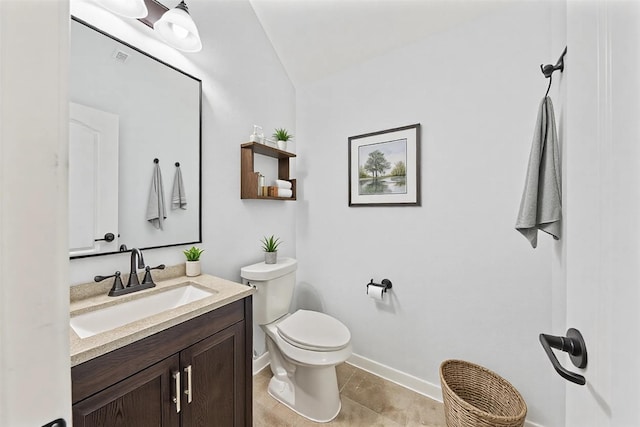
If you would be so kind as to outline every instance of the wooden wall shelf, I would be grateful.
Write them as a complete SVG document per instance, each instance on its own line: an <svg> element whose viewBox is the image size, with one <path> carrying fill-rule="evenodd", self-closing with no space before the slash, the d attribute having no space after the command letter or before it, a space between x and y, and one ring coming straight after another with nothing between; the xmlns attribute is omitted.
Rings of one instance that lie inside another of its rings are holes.
<svg viewBox="0 0 640 427"><path fill-rule="evenodd" d="M296 154L274 148L267 145L253 142L241 144L241 199L289 200L296 200L297 195L296 188L296 179L290 179L290 159L296 157ZM278 179L288 181L292 183L292 197L275 197L263 196L258 194L258 172L254 172L254 158L255 154L263 155L274 158L278 160Z"/></svg>

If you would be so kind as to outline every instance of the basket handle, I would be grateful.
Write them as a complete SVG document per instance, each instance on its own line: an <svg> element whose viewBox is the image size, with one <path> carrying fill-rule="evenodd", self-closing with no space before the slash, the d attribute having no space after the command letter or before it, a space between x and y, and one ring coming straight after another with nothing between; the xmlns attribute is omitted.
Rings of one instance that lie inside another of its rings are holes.
<svg viewBox="0 0 640 427"><path fill-rule="evenodd" d="M539 337L542 345L553 366L560 376L574 383L585 386L586 382L584 376L569 371L560 364L552 349L553 348L569 353L572 363L579 368L585 368L587 365L587 356L586 345L581 334L577 329L569 328L566 337L553 336L541 333Z"/></svg>

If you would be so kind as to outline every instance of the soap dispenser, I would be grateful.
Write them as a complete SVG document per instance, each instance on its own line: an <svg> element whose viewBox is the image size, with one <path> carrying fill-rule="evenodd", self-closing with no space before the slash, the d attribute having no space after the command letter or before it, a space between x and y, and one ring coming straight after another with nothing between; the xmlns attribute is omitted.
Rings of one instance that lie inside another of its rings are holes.
<svg viewBox="0 0 640 427"><path fill-rule="evenodd" d="M264 138L262 130L262 127L258 125L254 125L253 128L253 132L250 136L250 142L258 142L263 143L262 139Z"/></svg>

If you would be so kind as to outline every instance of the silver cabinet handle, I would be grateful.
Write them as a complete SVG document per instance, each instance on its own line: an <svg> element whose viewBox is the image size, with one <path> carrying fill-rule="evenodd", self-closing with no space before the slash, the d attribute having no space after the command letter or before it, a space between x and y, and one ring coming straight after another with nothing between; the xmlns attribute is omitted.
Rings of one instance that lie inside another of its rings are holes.
<svg viewBox="0 0 640 427"><path fill-rule="evenodd" d="M184 392L187 396L187 402L190 403L192 402L192 366L190 365L183 369L184 370L187 376L187 387L184 391Z"/></svg>
<svg viewBox="0 0 640 427"><path fill-rule="evenodd" d="M176 405L176 412L179 413L181 409L181 396L180 389L181 389L180 372L176 371L172 373L172 377L174 378L175 382L175 394L172 399L173 401Z"/></svg>

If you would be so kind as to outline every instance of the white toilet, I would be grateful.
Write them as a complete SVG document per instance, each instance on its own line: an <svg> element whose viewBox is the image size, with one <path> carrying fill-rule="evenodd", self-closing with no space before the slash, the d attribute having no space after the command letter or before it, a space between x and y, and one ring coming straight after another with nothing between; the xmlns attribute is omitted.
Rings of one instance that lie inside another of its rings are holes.
<svg viewBox="0 0 640 427"><path fill-rule="evenodd" d="M331 316L316 311L300 310L290 314L289 309L294 289L297 260L289 258L279 258L277 264L258 263L241 268L242 283L256 287L256 292L253 296L253 309L254 321L265 331L272 375L268 390L270 395L302 416L316 422L329 422L337 416L341 408L335 366L345 361L352 353L350 332L345 325Z"/></svg>

